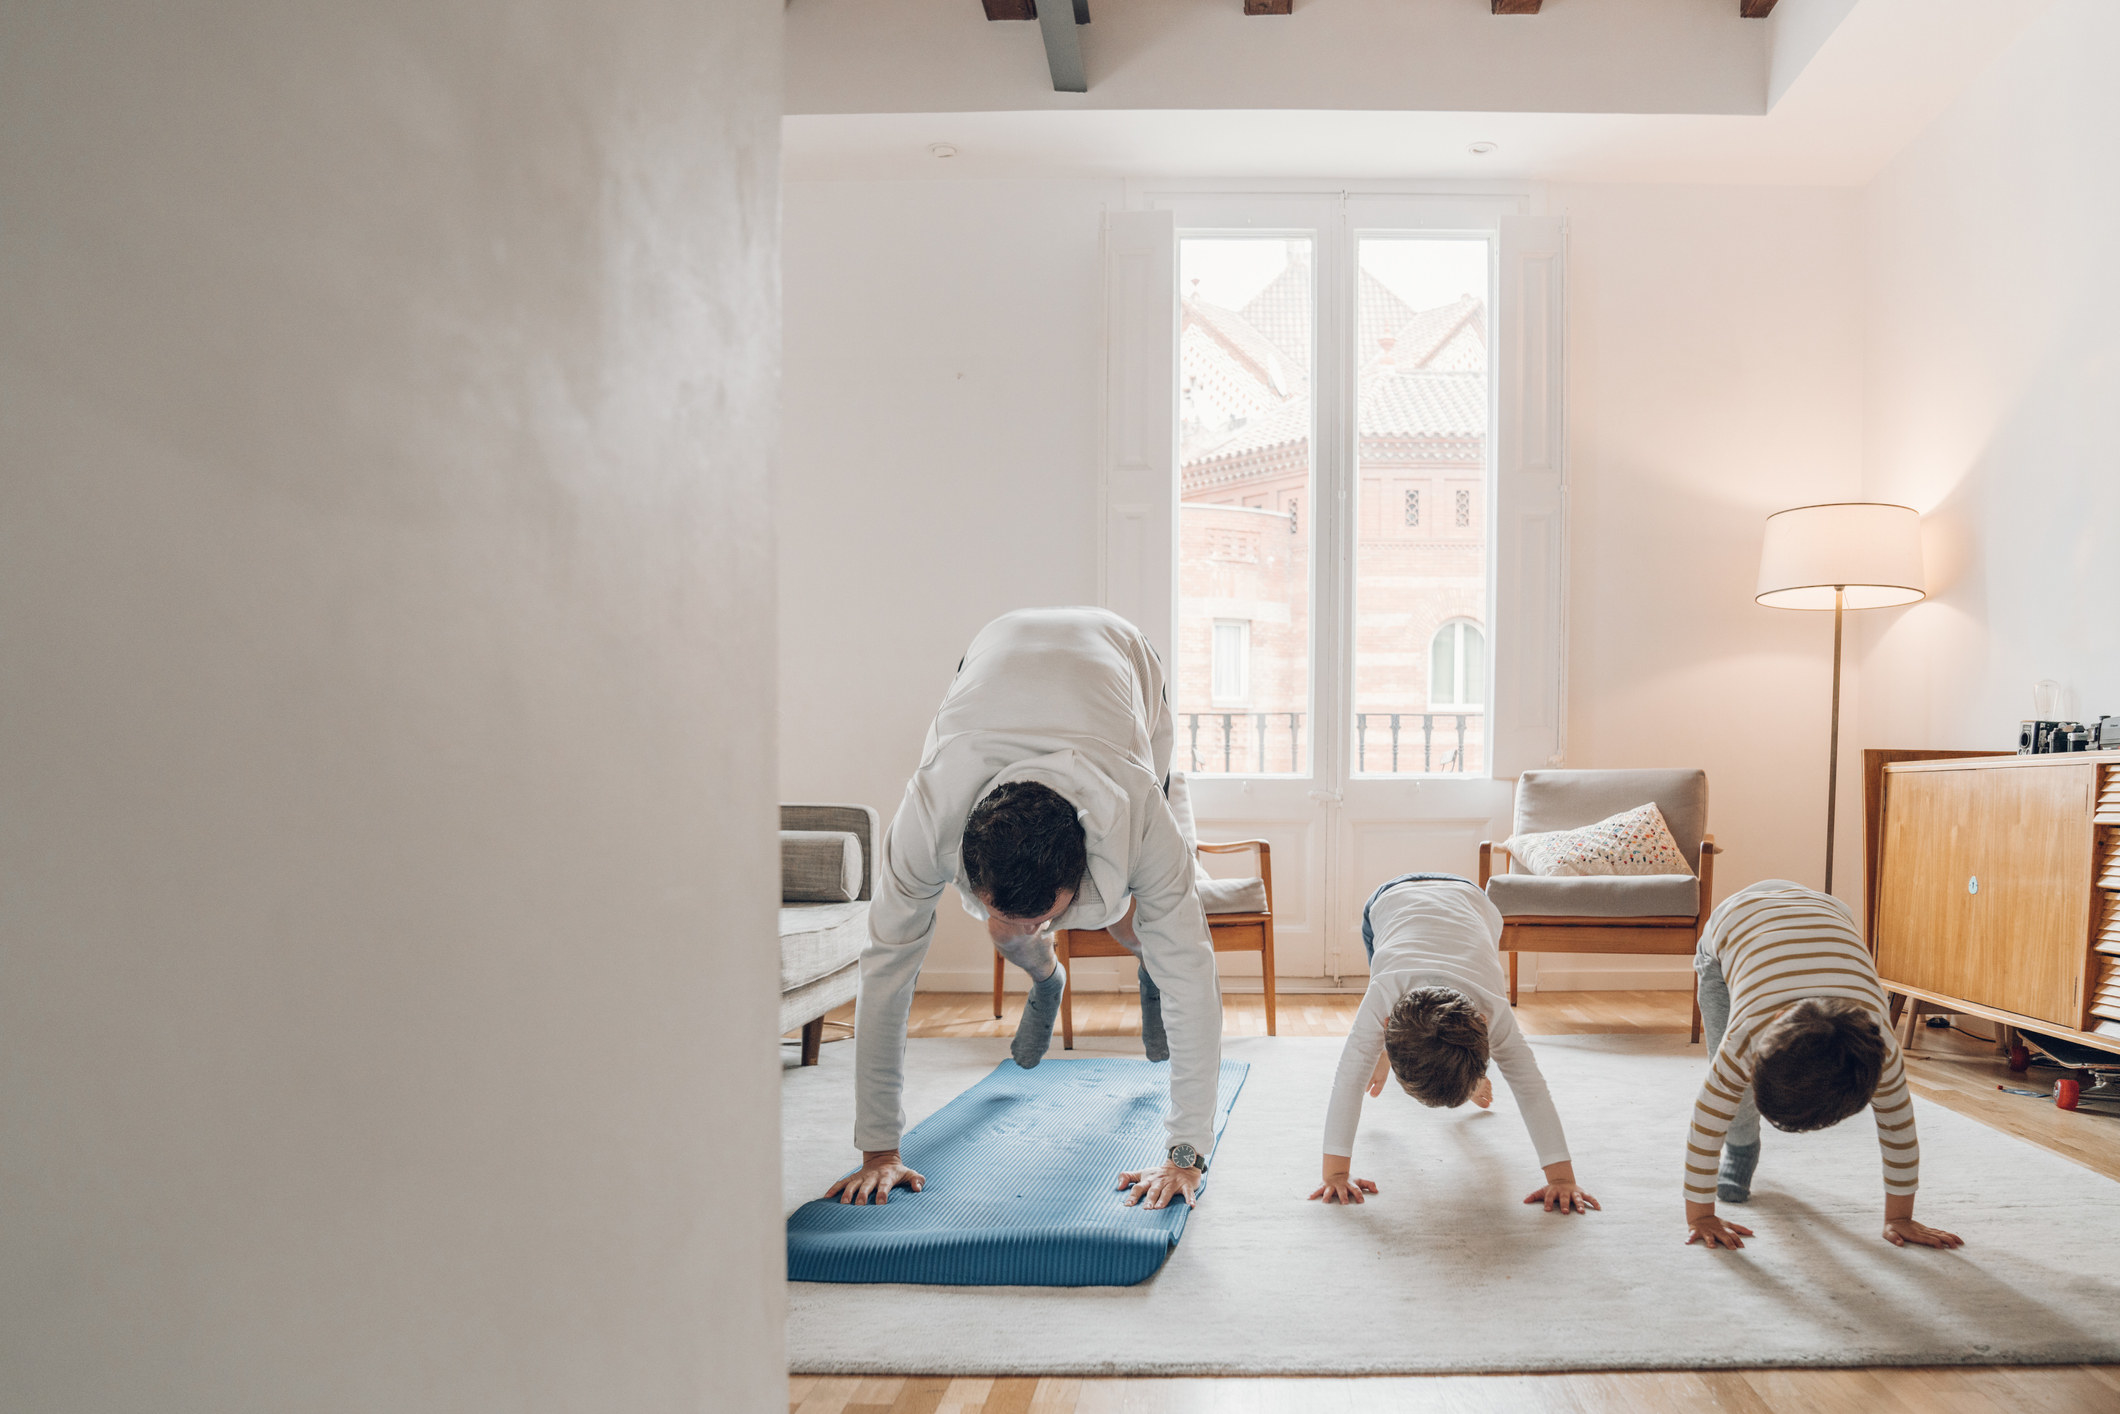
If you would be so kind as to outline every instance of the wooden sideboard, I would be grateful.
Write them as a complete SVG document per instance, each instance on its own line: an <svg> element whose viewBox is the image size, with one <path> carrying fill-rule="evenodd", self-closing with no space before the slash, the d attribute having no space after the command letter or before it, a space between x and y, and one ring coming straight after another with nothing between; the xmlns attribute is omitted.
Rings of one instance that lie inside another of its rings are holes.
<svg viewBox="0 0 2120 1414"><path fill-rule="evenodd" d="M1938 1010L1950 1010L2120 1053L2120 753L2089 753L2037 756L1870 752L1868 866L1870 942L1886 989Z"/></svg>

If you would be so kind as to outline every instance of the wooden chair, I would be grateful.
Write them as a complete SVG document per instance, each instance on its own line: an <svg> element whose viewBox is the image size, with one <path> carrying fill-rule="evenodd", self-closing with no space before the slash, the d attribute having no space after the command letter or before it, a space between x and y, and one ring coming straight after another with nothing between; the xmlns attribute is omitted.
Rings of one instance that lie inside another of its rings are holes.
<svg viewBox="0 0 2120 1414"><path fill-rule="evenodd" d="M1256 854L1265 903L1264 911L1208 912L1207 917L1214 952L1260 952L1268 1036L1277 1035L1274 946L1270 846L1262 839L1226 843L1201 843L1194 845L1198 854L1225 854L1250 850ZM1106 930L1094 930L1059 930L1055 936L1055 951L1069 975L1062 1002L1061 1021L1063 1049L1073 1049L1072 999L1074 958L1134 956ZM1004 960L997 951L994 958L993 1013L997 1020L1003 1015ZM1202 906L1211 906L1219 890L1203 889Z"/></svg>
<svg viewBox="0 0 2120 1414"><path fill-rule="evenodd" d="M1617 876L1554 878L1512 874L1513 860L1504 844L1480 843L1478 885L1489 893L1505 918L1499 948L1508 955L1509 1002L1518 1002L1518 953L1608 953L1693 956L1713 903L1713 858L1721 850L1701 828L1707 816L1705 774L1696 770L1526 771L1518 783L1516 833L1576 828L1652 801L1657 803L1697 876L1681 883L1677 876ZM1695 982L1689 1040L1700 1041L1702 1025ZM1497 876L1492 861L1502 855L1503 871Z"/></svg>

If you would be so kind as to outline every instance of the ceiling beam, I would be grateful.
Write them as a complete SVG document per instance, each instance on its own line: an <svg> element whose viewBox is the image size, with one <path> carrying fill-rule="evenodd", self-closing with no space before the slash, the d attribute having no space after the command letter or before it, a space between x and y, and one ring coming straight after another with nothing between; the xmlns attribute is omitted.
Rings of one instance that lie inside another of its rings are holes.
<svg viewBox="0 0 2120 1414"><path fill-rule="evenodd" d="M990 21L1013 20L1033 20L1037 18L1035 0L983 0L985 16Z"/></svg>
<svg viewBox="0 0 2120 1414"><path fill-rule="evenodd" d="M1776 4L1776 0L1740 0L1740 12L1742 18L1767 18Z"/></svg>
<svg viewBox="0 0 2120 1414"><path fill-rule="evenodd" d="M1542 0L1492 0L1491 13L1497 15L1534 15L1539 13Z"/></svg>
<svg viewBox="0 0 2120 1414"><path fill-rule="evenodd" d="M1053 87L1056 92L1086 93L1087 85L1078 33L1078 24L1087 22L1087 0L1049 0L1039 11L1038 18L1046 50Z"/></svg>
<svg viewBox="0 0 2120 1414"><path fill-rule="evenodd" d="M1292 9L1292 0L1244 0L1243 13L1247 15L1289 15Z"/></svg>

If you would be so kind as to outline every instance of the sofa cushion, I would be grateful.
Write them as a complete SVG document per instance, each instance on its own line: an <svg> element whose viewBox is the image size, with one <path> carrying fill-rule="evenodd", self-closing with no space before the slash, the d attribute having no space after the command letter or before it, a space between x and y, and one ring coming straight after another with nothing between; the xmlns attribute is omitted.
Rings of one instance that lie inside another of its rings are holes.
<svg viewBox="0 0 2120 1414"><path fill-rule="evenodd" d="M864 901L832 904L784 905L779 911L779 938L781 958L781 991L786 992L831 973L855 960L868 943L868 903Z"/></svg>
<svg viewBox="0 0 2120 1414"><path fill-rule="evenodd" d="M851 832L801 830L780 830L783 902L851 902L859 896L862 882L862 858L859 838Z"/></svg>
<svg viewBox="0 0 2120 1414"><path fill-rule="evenodd" d="M1500 874L1491 878L1486 892L1504 917L1524 916L1645 917L1698 916L1699 881L1691 874L1578 877L1555 877L1524 874Z"/></svg>
<svg viewBox="0 0 2120 1414"><path fill-rule="evenodd" d="M1652 875L1690 873L1691 868L1672 837L1655 803L1634 807L1580 828L1514 835L1505 844L1510 856L1529 873L1546 876Z"/></svg>

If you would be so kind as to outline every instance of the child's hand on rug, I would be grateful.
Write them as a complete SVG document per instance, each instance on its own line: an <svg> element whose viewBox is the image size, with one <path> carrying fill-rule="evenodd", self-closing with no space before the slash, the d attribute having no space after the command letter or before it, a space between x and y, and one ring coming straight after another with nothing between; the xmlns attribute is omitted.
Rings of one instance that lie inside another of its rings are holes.
<svg viewBox="0 0 2120 1414"><path fill-rule="evenodd" d="M1543 1167L1548 1183L1524 1199L1525 1204L1543 1203L1546 1211L1570 1214L1602 1209L1598 1201L1576 1183L1571 1161L1565 1160Z"/></svg>
<svg viewBox="0 0 2120 1414"><path fill-rule="evenodd" d="M1918 1223L1913 1218L1914 1195L1886 1195L1886 1218L1883 1236L1896 1247L1911 1244L1948 1249L1962 1246L1963 1239L1954 1234Z"/></svg>
<svg viewBox="0 0 2120 1414"><path fill-rule="evenodd" d="M1343 1156L1326 1155L1323 1164L1323 1183L1309 1195L1309 1201L1322 1201L1326 1203L1361 1204L1365 1194L1374 1195L1379 1191L1373 1180L1350 1178L1350 1160Z"/></svg>
<svg viewBox="0 0 2120 1414"><path fill-rule="evenodd" d="M1152 1209L1163 1209L1175 1198L1181 1195L1188 1206L1196 1206L1196 1192L1202 1177L1202 1170L1189 1166L1182 1167L1167 1163L1153 1170L1121 1173L1117 1186L1118 1190L1130 1190L1124 1205L1133 1206L1146 1200L1146 1206Z"/></svg>
<svg viewBox="0 0 2120 1414"><path fill-rule="evenodd" d="M919 1193L924 1187L924 1176L903 1164L898 1149L864 1152L862 1168L831 1185L825 1197L837 1196L842 1204L866 1205L872 1201L878 1205L886 1204L891 1190L901 1185Z"/></svg>
<svg viewBox="0 0 2120 1414"><path fill-rule="evenodd" d="M1373 1098L1381 1094L1385 1079L1391 1073L1388 1052L1380 1051L1367 1088L1368 1095Z"/></svg>
<svg viewBox="0 0 2120 1414"><path fill-rule="evenodd" d="M1742 1238L1755 1235L1751 1229L1734 1223L1727 1223L1716 1215L1713 1204L1697 1204L1688 1200L1686 1206L1689 1234L1686 1240L1687 1245L1699 1243L1710 1249L1721 1248L1735 1250L1743 1248Z"/></svg>
<svg viewBox="0 0 2120 1414"><path fill-rule="evenodd" d="M1475 1085L1469 1097L1471 1103L1482 1109L1490 1108L1493 1101L1493 1088L1490 1076L1483 1075Z"/></svg>

